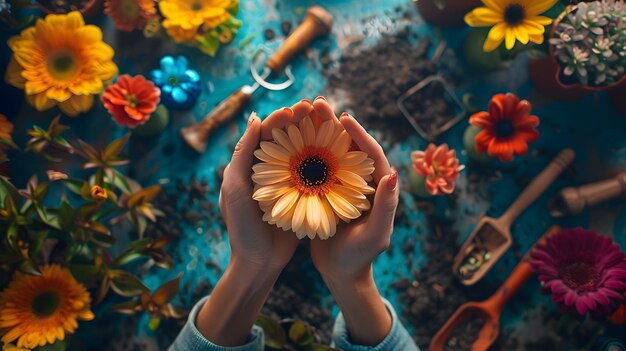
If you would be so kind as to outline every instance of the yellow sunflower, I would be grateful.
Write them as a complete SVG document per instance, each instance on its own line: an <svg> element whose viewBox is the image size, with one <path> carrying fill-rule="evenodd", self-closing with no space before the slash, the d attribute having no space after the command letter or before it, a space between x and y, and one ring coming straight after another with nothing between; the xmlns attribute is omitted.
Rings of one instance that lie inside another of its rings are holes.
<svg viewBox="0 0 626 351"><path fill-rule="evenodd" d="M472 27L491 27L486 40L483 46L483 50L487 52L495 50L505 40L505 47L510 50L514 47L516 40L525 45L530 41L539 44L543 43L544 37L545 27L551 23L552 19L548 17L540 15L552 7L559 0L481 0L485 6L476 8L470 12L465 17L465 22Z"/></svg>
<svg viewBox="0 0 626 351"><path fill-rule="evenodd" d="M26 29L19 34L9 39L8 44L13 51L13 55L7 69L6 76L7 82L14 86L25 90L27 100L40 112L58 105L63 112L70 116L89 110L93 103L93 95L102 92L104 83L109 81L119 72L112 60L114 52L112 48L102 41L102 31L95 25L85 25L82 15L77 11L61 15L51 14L42 19L37 20L36 24Z"/></svg>
<svg viewBox="0 0 626 351"><path fill-rule="evenodd" d="M273 141L262 141L255 155L261 162L254 165L252 179L255 184L253 198L258 201L264 214L263 220L285 230L293 230L300 240L306 236L312 239L317 235L323 240L335 235L338 219L348 222L359 217L362 213L371 207L366 195L375 193L375 189L368 185L374 170L374 161L363 151L350 151L352 140L337 119L315 124L308 115L298 125L292 124L284 129L276 129L272 131Z"/></svg>
<svg viewBox="0 0 626 351"><path fill-rule="evenodd" d="M160 0L159 5L160 10L165 19L162 24L169 36L178 42L184 42L193 39L199 29L205 30L214 29L232 16L227 10L237 3L233 0Z"/></svg>
<svg viewBox="0 0 626 351"><path fill-rule="evenodd" d="M94 316L90 309L90 297L84 286L77 282L71 274L69 270L58 265L54 264L41 267L41 276L29 275L16 271L7 288L0 294L0 329L4 334L1 339L3 343L7 344L17 340L16 347L21 348L33 348L65 339L66 333L73 333L78 326L77 319L84 320L92 320Z"/></svg>

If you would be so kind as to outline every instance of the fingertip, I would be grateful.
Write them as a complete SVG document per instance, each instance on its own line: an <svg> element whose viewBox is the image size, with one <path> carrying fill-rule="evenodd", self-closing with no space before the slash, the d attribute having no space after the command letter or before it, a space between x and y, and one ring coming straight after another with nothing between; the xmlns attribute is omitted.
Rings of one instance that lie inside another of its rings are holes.
<svg viewBox="0 0 626 351"><path fill-rule="evenodd" d="M317 97L313 103L313 107L322 122L323 121L332 120L337 118L332 108L328 102L321 97Z"/></svg>
<svg viewBox="0 0 626 351"><path fill-rule="evenodd" d="M299 102L293 105L291 108L293 111L292 121L296 123L299 122L301 119L310 114L313 109L313 104L308 100L304 99Z"/></svg>

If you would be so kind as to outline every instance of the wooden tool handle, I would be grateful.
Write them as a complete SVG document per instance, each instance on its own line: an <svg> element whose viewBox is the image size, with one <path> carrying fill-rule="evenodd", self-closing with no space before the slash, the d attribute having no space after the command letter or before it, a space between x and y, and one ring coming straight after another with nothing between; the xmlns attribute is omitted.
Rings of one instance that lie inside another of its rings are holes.
<svg viewBox="0 0 626 351"><path fill-rule="evenodd" d="M329 33L332 27L332 16L324 9L318 6L314 6L309 8L303 22L289 35L281 46L266 63L267 67L274 73L280 72L295 55L302 51L317 37Z"/></svg>
<svg viewBox="0 0 626 351"><path fill-rule="evenodd" d="M531 253L537 245L542 244L551 236L554 235L560 231L560 226L554 225L543 235L537 240L524 256L509 276L496 292L491 296L487 302L491 309L498 314L506 303L527 281L532 275L532 267L530 263Z"/></svg>
<svg viewBox="0 0 626 351"><path fill-rule="evenodd" d="M575 153L570 149L563 149L553 160L540 174L536 176L533 180L520 195L504 214L500 217L499 222L508 227L509 227L514 220L533 202L541 195L558 176L573 160L575 157Z"/></svg>
<svg viewBox="0 0 626 351"><path fill-rule="evenodd" d="M589 184L576 188L572 187L563 189L558 195L559 205L567 214L576 214L581 212L587 207L622 196L626 193L626 173L622 173L616 177L602 181Z"/></svg>
<svg viewBox="0 0 626 351"><path fill-rule="evenodd" d="M205 151L208 140L211 133L230 120L244 109L251 99L252 88L248 86L244 86L236 91L224 100L219 103L200 123L181 129L181 135L186 142L195 150L201 154Z"/></svg>

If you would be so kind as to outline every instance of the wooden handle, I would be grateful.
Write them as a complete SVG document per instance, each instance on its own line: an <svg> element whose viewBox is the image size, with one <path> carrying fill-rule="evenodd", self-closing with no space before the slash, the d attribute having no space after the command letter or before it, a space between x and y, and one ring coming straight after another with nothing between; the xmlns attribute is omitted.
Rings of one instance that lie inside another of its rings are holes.
<svg viewBox="0 0 626 351"><path fill-rule="evenodd" d="M533 180L520 195L504 214L500 217L499 222L508 227L509 227L514 220L531 204L541 195L558 176L573 160L575 157L575 153L570 149L563 149L553 160L540 174L536 176Z"/></svg>
<svg viewBox="0 0 626 351"><path fill-rule="evenodd" d="M316 37L328 34L332 27L332 16L324 9L318 6L314 6L309 8L303 22L289 35L281 46L267 62L266 65L273 73L277 73L281 71L293 57L310 45L310 44Z"/></svg>
<svg viewBox="0 0 626 351"><path fill-rule="evenodd" d="M181 136L193 149L200 153L205 151L210 134L241 112L251 99L252 89L248 86L244 86L236 91L227 98L219 103L200 123L181 129Z"/></svg>
<svg viewBox="0 0 626 351"><path fill-rule="evenodd" d="M560 226L554 225L536 241L523 257L510 275L495 293L486 301L486 305L496 314L499 314L505 304L527 281L532 275L532 267L530 263L530 257L531 253L537 245L544 244L547 239L548 238L561 231Z"/></svg>
<svg viewBox="0 0 626 351"><path fill-rule="evenodd" d="M558 214L568 214L573 215L582 212L585 208L622 196L626 193L626 173L622 173L616 177L606 180L585 185L577 188L571 187L563 189L556 198L554 206L558 207L552 210L560 213Z"/></svg>

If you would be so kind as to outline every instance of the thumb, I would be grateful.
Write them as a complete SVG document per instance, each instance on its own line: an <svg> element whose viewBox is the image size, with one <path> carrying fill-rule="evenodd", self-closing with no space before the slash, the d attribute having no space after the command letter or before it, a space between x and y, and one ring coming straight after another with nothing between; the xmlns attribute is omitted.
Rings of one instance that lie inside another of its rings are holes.
<svg viewBox="0 0 626 351"><path fill-rule="evenodd" d="M378 184L373 204L368 223L368 233L381 241L381 249L384 250L388 246L390 237L393 230L393 226L395 214L399 199L398 173L396 169L392 167L390 174L383 177Z"/></svg>
<svg viewBox="0 0 626 351"><path fill-rule="evenodd" d="M229 167L234 174L247 174L251 172L251 170L254 158L254 152L257 148L260 140L261 122L254 111L250 116L246 130L234 149L232 159Z"/></svg>

